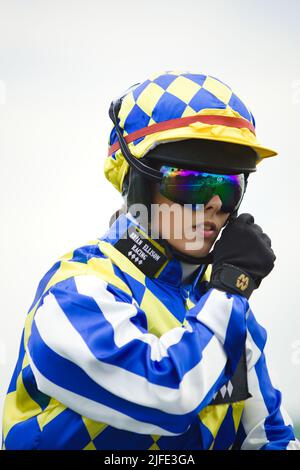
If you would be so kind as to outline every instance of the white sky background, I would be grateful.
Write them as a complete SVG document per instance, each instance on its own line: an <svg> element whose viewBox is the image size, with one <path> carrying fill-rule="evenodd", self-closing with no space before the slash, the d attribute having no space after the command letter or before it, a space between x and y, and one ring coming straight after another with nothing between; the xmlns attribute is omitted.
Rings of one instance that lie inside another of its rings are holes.
<svg viewBox="0 0 300 470"><path fill-rule="evenodd" d="M278 150L280 156L262 161L256 174L250 177L247 192L240 211L253 213L255 220L271 238L277 258L275 268L252 296L250 302L256 318L268 329L268 362L275 368L286 406L295 421L300 422L300 402L299 228L299 156L300 70L299 37L300 4L298 0L277 1L263 0L242 1L162 0L93 1L89 0L32 1L0 0L0 190L1 224L0 239L1 259L0 286L0 409L16 361L22 329L27 311L32 302L39 280L61 255L104 233L110 216L120 205L121 197L103 176L103 164L111 125L108 110L111 100L133 84L145 80L151 73L175 69L210 74L229 84L251 109L256 119L258 139L265 145Z"/></svg>

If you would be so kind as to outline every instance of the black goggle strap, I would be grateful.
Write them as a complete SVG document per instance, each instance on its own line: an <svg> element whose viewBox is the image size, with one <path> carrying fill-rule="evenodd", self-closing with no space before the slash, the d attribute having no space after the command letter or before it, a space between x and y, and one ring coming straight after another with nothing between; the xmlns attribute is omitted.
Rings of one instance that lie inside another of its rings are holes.
<svg viewBox="0 0 300 470"><path fill-rule="evenodd" d="M237 216L238 210L243 200L245 193L247 185L247 177L244 172L243 174L244 178L244 187L242 195L238 204L236 208L231 212L229 217L227 221L235 219Z"/></svg>
<svg viewBox="0 0 300 470"><path fill-rule="evenodd" d="M244 178L245 184L243 194L240 201L238 205L235 209L230 215L225 225L227 225L229 221L233 220L238 217L238 211L241 204L243 200L247 187L248 183L248 179L249 173L247 172L248 173L244 173Z"/></svg>
<svg viewBox="0 0 300 470"><path fill-rule="evenodd" d="M120 110L123 96L110 103L109 115L113 123L114 123L122 153L128 164L141 174L141 175L154 182L159 182L162 180L163 174L159 171L141 162L138 158L134 157L130 151L125 139L123 136L121 129L118 124L118 119L117 117Z"/></svg>

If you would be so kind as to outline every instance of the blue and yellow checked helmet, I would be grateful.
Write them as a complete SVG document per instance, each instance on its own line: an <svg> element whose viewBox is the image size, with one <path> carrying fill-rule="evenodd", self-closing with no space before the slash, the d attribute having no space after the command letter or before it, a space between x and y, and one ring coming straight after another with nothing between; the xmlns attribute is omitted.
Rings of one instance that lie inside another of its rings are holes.
<svg viewBox="0 0 300 470"><path fill-rule="evenodd" d="M241 145L253 149L257 156L256 164L265 158L277 155L275 151L260 145L255 135L255 121L251 112L247 107L233 92L230 87L212 76L186 72L167 71L161 74L156 74L143 82L132 86L117 100L112 103L110 109L110 115L113 121L118 123L112 129L110 134L108 154L105 160L104 171L106 178L115 186L118 191L122 192L123 181L131 165L143 173L143 164L141 159L150 151L161 144L194 139L202 139ZM130 152L129 158L125 146ZM126 143L124 148L124 139Z"/></svg>

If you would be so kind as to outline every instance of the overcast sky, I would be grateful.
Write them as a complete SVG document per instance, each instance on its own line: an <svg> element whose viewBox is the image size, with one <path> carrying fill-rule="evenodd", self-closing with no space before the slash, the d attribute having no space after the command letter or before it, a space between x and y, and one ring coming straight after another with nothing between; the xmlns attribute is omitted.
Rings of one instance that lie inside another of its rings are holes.
<svg viewBox="0 0 300 470"><path fill-rule="evenodd" d="M275 370L286 407L295 421L300 421L299 391L300 387L299 242L299 194L300 182L299 145L300 79L299 29L300 5L298 1L253 0L249 2L237 1L167 0L136 1L46 0L0 0L0 198L1 216L0 247L1 251L0 342L0 408L16 360L25 317L41 277L61 255L104 233L110 216L120 205L121 198L103 177L103 165L111 124L107 112L111 100L133 84L144 80L153 73L172 69L210 74L229 84L251 109L256 119L258 140L265 145L278 150L280 156L262 161L256 174L250 177L247 192L240 211L253 213L256 221L271 238L277 257L274 270L251 297L251 305L257 320L267 328L269 335L267 350L269 364Z"/></svg>

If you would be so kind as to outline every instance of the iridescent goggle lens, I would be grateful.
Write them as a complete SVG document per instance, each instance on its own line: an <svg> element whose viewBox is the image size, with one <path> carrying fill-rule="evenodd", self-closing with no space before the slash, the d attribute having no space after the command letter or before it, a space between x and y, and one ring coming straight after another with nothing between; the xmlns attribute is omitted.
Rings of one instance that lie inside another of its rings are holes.
<svg viewBox="0 0 300 470"><path fill-rule="evenodd" d="M163 173L163 177L160 183L160 193L174 202L182 204L193 204L191 205L206 204L215 195L219 196L222 202L222 211L230 213L234 211L239 205L243 197L245 189L245 179L244 174L226 175L228 174L216 174L193 170L183 169L163 165L159 170Z"/></svg>

